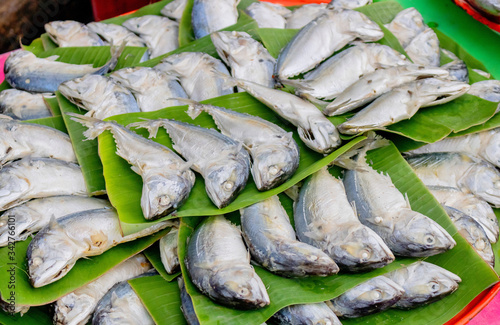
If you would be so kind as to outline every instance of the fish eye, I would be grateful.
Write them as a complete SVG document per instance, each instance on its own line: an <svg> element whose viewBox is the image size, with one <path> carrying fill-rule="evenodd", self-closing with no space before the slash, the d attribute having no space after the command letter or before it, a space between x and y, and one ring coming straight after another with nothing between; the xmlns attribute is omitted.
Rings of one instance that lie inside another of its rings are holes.
<svg viewBox="0 0 500 325"><path fill-rule="evenodd" d="M274 175L273 176L277 174L278 174L279 170L279 168L275 165L271 165L273 166L270 166L268 170L270 175Z"/></svg>
<svg viewBox="0 0 500 325"><path fill-rule="evenodd" d="M439 283L435 281L430 281L428 285L432 292L436 292L439 291L440 287L440 284Z"/></svg>
<svg viewBox="0 0 500 325"><path fill-rule="evenodd" d="M371 256L371 251L367 249L364 249L360 251L359 256L362 260L366 260L370 258Z"/></svg>
<svg viewBox="0 0 500 325"><path fill-rule="evenodd" d="M163 195L158 198L158 204L161 206L166 206L170 204L171 202L171 201L168 195Z"/></svg>
<svg viewBox="0 0 500 325"><path fill-rule="evenodd" d="M474 245L476 249L480 250L484 250L486 246L486 244L484 240L482 239L478 239L475 244L476 245Z"/></svg>
<svg viewBox="0 0 500 325"><path fill-rule="evenodd" d="M382 298L382 292L379 290L375 290L371 291L370 295L373 300L378 300Z"/></svg>
<svg viewBox="0 0 500 325"><path fill-rule="evenodd" d="M248 289L246 288L240 288L239 292L242 296L246 296L250 293Z"/></svg>
<svg viewBox="0 0 500 325"><path fill-rule="evenodd" d="M435 239L434 236L430 235L426 235L424 238L424 242L429 245L431 245L435 243Z"/></svg>
<svg viewBox="0 0 500 325"><path fill-rule="evenodd" d="M43 259L39 257L36 257L32 259L32 265L34 266L38 266L42 264L43 263Z"/></svg>
<svg viewBox="0 0 500 325"><path fill-rule="evenodd" d="M234 186L234 182L230 181L225 181L223 184L223 186L224 190L228 191L232 190Z"/></svg>

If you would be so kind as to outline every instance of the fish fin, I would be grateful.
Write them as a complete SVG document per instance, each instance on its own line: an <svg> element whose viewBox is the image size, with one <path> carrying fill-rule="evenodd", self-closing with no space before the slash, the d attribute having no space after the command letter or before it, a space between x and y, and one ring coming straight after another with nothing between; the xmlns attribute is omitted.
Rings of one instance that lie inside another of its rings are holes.
<svg viewBox="0 0 500 325"><path fill-rule="evenodd" d="M198 102L194 100L182 98L177 98L175 99L179 101L188 105L188 109L186 112L193 120L199 116L204 110L203 108L203 104L201 104Z"/></svg>
<svg viewBox="0 0 500 325"><path fill-rule="evenodd" d="M72 120L79 123L88 128L83 134L87 139L85 140L92 140L94 139L103 132L109 128L112 122L108 122L89 116L72 113L66 113L67 115L72 116L71 119Z"/></svg>
<svg viewBox="0 0 500 325"><path fill-rule="evenodd" d="M239 80L229 75L218 70L214 67L213 67L209 70L213 73L222 79L223 79L225 88L226 87L233 87L238 86Z"/></svg>
<svg viewBox="0 0 500 325"><path fill-rule="evenodd" d="M115 68L119 58L124 50L126 46L127 42L125 41L124 41L118 46L112 45L110 48L111 58L109 62L109 70L113 70Z"/></svg>
<svg viewBox="0 0 500 325"><path fill-rule="evenodd" d="M303 90L305 90L312 91L313 89L306 84L307 82L307 80L301 79L279 79L280 83L281 84L286 85Z"/></svg>
<svg viewBox="0 0 500 325"><path fill-rule="evenodd" d="M126 126L128 128L145 128L149 133L149 138L153 138L156 137L158 131L161 125L161 121L145 119L144 121L131 123Z"/></svg>
<svg viewBox="0 0 500 325"><path fill-rule="evenodd" d="M356 206L355 201L351 201L350 204L354 213L357 218L358 216L358 215Z"/></svg>
<svg viewBox="0 0 500 325"><path fill-rule="evenodd" d="M133 172L139 175L142 175L142 171L140 167L136 166L131 165L133 166L130 167L132 171L135 171Z"/></svg>

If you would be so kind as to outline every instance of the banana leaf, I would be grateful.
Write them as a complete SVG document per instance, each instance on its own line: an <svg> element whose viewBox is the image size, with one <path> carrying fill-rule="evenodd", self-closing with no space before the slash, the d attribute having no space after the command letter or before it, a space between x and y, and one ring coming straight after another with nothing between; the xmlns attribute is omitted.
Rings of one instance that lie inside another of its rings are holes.
<svg viewBox="0 0 500 325"><path fill-rule="evenodd" d="M41 35L40 39L42 43L44 50L45 51L52 50L56 48L58 48L58 46L50 37L47 33L45 33Z"/></svg>
<svg viewBox="0 0 500 325"><path fill-rule="evenodd" d="M495 242L497 243L492 244L492 248L494 252L495 258L495 264L494 268L498 275L499 273L500 275L500 241ZM500 209L494 209L495 214L499 220L500 222Z"/></svg>
<svg viewBox="0 0 500 325"><path fill-rule="evenodd" d="M44 97L45 102L49 107L51 111L53 116L61 116L61 113L58 102L56 97L54 96L55 97L45 98Z"/></svg>
<svg viewBox="0 0 500 325"><path fill-rule="evenodd" d="M176 272L172 274L168 274L165 269L161 260L160 252L159 247L159 242L157 242L143 252L147 258L152 265L158 272L162 277L164 280L169 282L173 280L179 275L180 275L180 272Z"/></svg>
<svg viewBox="0 0 500 325"><path fill-rule="evenodd" d="M67 129L61 116L56 116L52 117L49 117L45 118L35 119L23 121L21 122L37 124L48 126L56 129L65 133L68 133Z"/></svg>
<svg viewBox="0 0 500 325"><path fill-rule="evenodd" d="M212 203L206 193L203 179L198 175L193 189L187 201L179 208L175 214L159 219L160 220L181 216L215 215L234 211L279 193L328 164L341 154L363 139L361 138L355 139L326 157L314 152L305 146L299 138L294 128L289 125L285 125L271 110L246 93L238 93L203 101L214 105L224 107L237 111L259 116L282 127L287 131L294 131L294 137L300 148L300 165L294 176L288 181L277 188L264 192L259 192L251 178L246 187L239 195L233 203L223 209L217 209ZM142 190L142 182L141 177L132 171L128 162L116 155L116 145L110 132L104 132L99 138L99 155L102 161L107 193L112 204L117 210L120 217L122 228L125 234L134 233L151 224L144 219L140 205L140 201ZM116 120L119 124L126 125L144 119L171 118L209 128L216 128L214 121L208 114L203 113L194 121L185 113L186 106L180 107L170 107L159 111L144 113L133 113L110 117L109 120ZM154 140L171 148L171 141L162 128ZM143 129L134 130L143 136L147 136L147 131ZM76 146L78 149L78 143L73 142Z"/></svg>
<svg viewBox="0 0 500 325"><path fill-rule="evenodd" d="M49 307L43 306L41 307L31 307L29 311L22 316L19 314L11 315L6 313L0 309L0 324L7 325L53 325L52 314Z"/></svg>
<svg viewBox="0 0 500 325"><path fill-rule="evenodd" d="M187 0L186 7L183 13L179 27L179 46L182 47L187 45L195 40L194 32L192 27L191 20L191 15L193 4L193 0Z"/></svg>
<svg viewBox="0 0 500 325"><path fill-rule="evenodd" d="M122 15L101 21L104 23L121 25L122 23L131 18L144 16L145 15L161 15L161 11L166 4L172 2L172 0L162 0L143 7L132 13L126 15Z"/></svg>

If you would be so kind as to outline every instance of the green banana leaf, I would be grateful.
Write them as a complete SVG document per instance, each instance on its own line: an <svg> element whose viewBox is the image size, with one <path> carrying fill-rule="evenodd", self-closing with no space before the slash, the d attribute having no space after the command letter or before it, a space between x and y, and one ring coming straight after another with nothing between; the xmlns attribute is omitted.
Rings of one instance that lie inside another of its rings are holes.
<svg viewBox="0 0 500 325"><path fill-rule="evenodd" d="M198 175L193 189L187 201L174 214L158 220L182 216L214 215L234 211L279 193L331 162L341 154L363 139L361 138L356 139L326 157L314 152L305 146L299 138L294 128L285 124L268 108L246 93L237 93L208 100L203 102L237 111L259 116L282 127L287 131L293 131L295 139L300 149L300 165L294 176L287 182L276 188L265 192L259 192L251 179L233 203L223 209L217 209L212 203L206 193L203 179ZM110 201L117 210L120 217L122 228L125 234L135 233L151 224L144 219L140 205L140 201L142 190L142 180L140 176L132 171L128 162L116 155L116 145L110 132L104 132L99 138L99 153L103 166L106 188ZM159 111L144 113L133 113L110 117L109 120L114 120L123 125L140 121L144 118L150 119L169 118L210 128L216 127L211 117L203 112L194 122L185 112L186 106L181 107L170 107ZM162 128L154 140L171 148L171 141ZM147 136L147 131L144 129L134 130L143 136ZM79 143L73 142L77 148Z"/></svg>
<svg viewBox="0 0 500 325"><path fill-rule="evenodd" d="M161 260L160 252L159 247L159 242L156 242L150 247L144 251L144 253L146 257L152 265L158 272L164 280L169 282L173 280L178 276L180 275L180 272L176 272L172 274L168 274L165 269Z"/></svg>
<svg viewBox="0 0 500 325"><path fill-rule="evenodd" d="M195 40L195 38L191 22L191 15L193 4L193 0L187 0L186 7L183 13L179 27L179 48L187 45Z"/></svg>
<svg viewBox="0 0 500 325"><path fill-rule="evenodd" d="M21 122L38 124L48 126L59 130L65 133L68 133L67 129L61 116L55 116L53 117L49 117L45 118L35 119L23 121Z"/></svg>
<svg viewBox="0 0 500 325"><path fill-rule="evenodd" d="M497 243L492 244L492 248L494 252L495 258L495 264L494 268L498 275L499 273L500 275L500 241L495 242ZM499 220L500 223L500 209L494 209L495 214Z"/></svg>
<svg viewBox="0 0 500 325"><path fill-rule="evenodd" d="M49 107L51 111L53 116L61 116L61 113L58 102L56 97L54 96L55 97L45 98L44 99L46 103Z"/></svg>
<svg viewBox="0 0 500 325"><path fill-rule="evenodd" d="M52 50L56 48L58 48L58 46L50 37L47 33L43 33L40 38L44 49L44 51Z"/></svg>
<svg viewBox="0 0 500 325"><path fill-rule="evenodd" d="M46 305L41 307L31 307L27 313L22 316L19 314L11 315L6 313L0 309L0 324L7 325L53 325L52 315L49 307L48 309Z"/></svg>

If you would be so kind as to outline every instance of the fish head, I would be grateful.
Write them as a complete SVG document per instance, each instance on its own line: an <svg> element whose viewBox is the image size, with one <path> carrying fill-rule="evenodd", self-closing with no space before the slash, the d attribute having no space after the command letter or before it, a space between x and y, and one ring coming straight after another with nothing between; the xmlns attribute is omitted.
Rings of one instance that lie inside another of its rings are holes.
<svg viewBox="0 0 500 325"><path fill-rule="evenodd" d="M340 13L347 15L347 23L344 27L350 34L366 42L374 42L384 37L384 33L381 29L379 25L373 21L367 16L360 12L352 10L344 10Z"/></svg>
<svg viewBox="0 0 500 325"><path fill-rule="evenodd" d="M15 208L4 213L0 218L0 247L7 246L8 242L9 232L8 225L15 225L15 236L9 235L17 240L24 240L32 233L32 229L35 227L38 222L36 219L34 219L30 213L29 209L24 206L19 206Z"/></svg>
<svg viewBox="0 0 500 325"><path fill-rule="evenodd" d="M210 37L213 43L216 48L219 55L224 62L229 65L229 58L235 59L239 56L245 56L244 53L249 53L247 57L246 55L247 60L250 59L250 53L251 48L255 47L253 40L249 34L245 32L229 31L221 31L212 33Z"/></svg>
<svg viewBox="0 0 500 325"><path fill-rule="evenodd" d="M142 85L146 83L149 75L148 72L152 71L152 68L142 67L136 67L134 68L124 68L116 71L111 74L110 77L118 82L128 86L129 85L134 86L138 85Z"/></svg>
<svg viewBox="0 0 500 325"><path fill-rule="evenodd" d="M96 304L96 297L91 296L86 294L77 294L71 293L63 297L58 300L55 305L54 318L54 324L85 324L91 316Z"/></svg>
<svg viewBox="0 0 500 325"><path fill-rule="evenodd" d="M493 130L489 132L493 133L489 139L486 145L482 150L482 154L486 160L498 167L500 167L500 131L497 130Z"/></svg>
<svg viewBox="0 0 500 325"><path fill-rule="evenodd" d="M420 98L428 98L427 103L426 101L425 106L435 105L448 102L462 95L468 91L470 87L467 83L458 81L454 81L442 80L434 78L427 78L429 79L424 79L417 82L418 94Z"/></svg>
<svg viewBox="0 0 500 325"><path fill-rule="evenodd" d="M384 66L407 65L411 62L406 58L406 56L388 46L382 45L376 43L372 43L365 46L369 55L369 59L374 62L374 66Z"/></svg>
<svg viewBox="0 0 500 325"><path fill-rule="evenodd" d="M483 161L476 164L467 175L460 180L461 183L476 196L486 201L495 206L500 206L500 174L493 165Z"/></svg>
<svg viewBox="0 0 500 325"><path fill-rule="evenodd" d="M12 205L20 201L16 201L22 198L24 194L28 192L31 187L28 179L25 178L21 175L18 176L14 170L12 173L4 173L0 179L0 210L4 210L8 208Z"/></svg>
<svg viewBox="0 0 500 325"><path fill-rule="evenodd" d="M374 308L378 309L378 307L386 306L390 306L399 300L404 293L404 289L393 281L383 276L377 276L351 289L345 293L343 297L348 305L353 306L360 310L367 310L369 314Z"/></svg>
<svg viewBox="0 0 500 325"><path fill-rule="evenodd" d="M140 33L145 31L151 29L155 28L155 24L156 20L151 17L151 15L146 15L144 16L131 18L124 22L122 25L123 26L135 33Z"/></svg>
<svg viewBox="0 0 500 325"><path fill-rule="evenodd" d="M101 94L106 89L107 77L96 75L87 75L83 77L78 78L64 82L59 85L58 90L69 100L78 106L82 107L85 105L82 103L90 101L93 97L97 98L101 96L96 96L96 94Z"/></svg>
<svg viewBox="0 0 500 325"><path fill-rule="evenodd" d="M71 37L79 32L84 25L78 22L74 21L53 21L48 23L44 26L47 33L53 40L58 38L67 39L71 38Z"/></svg>
<svg viewBox="0 0 500 325"><path fill-rule="evenodd" d="M331 153L334 149L340 145L341 141L339 134L335 126L327 119L322 117L320 118L315 118L313 117L309 118L309 129L305 129L301 127L298 127L299 136L304 143L310 148L318 152L325 154Z"/></svg>
<svg viewBox="0 0 500 325"><path fill-rule="evenodd" d="M207 54L199 52L182 52L184 53L170 55L161 61L155 68L168 74L172 74L181 77L185 77L190 76L197 72L200 68L199 66L203 59Z"/></svg>

